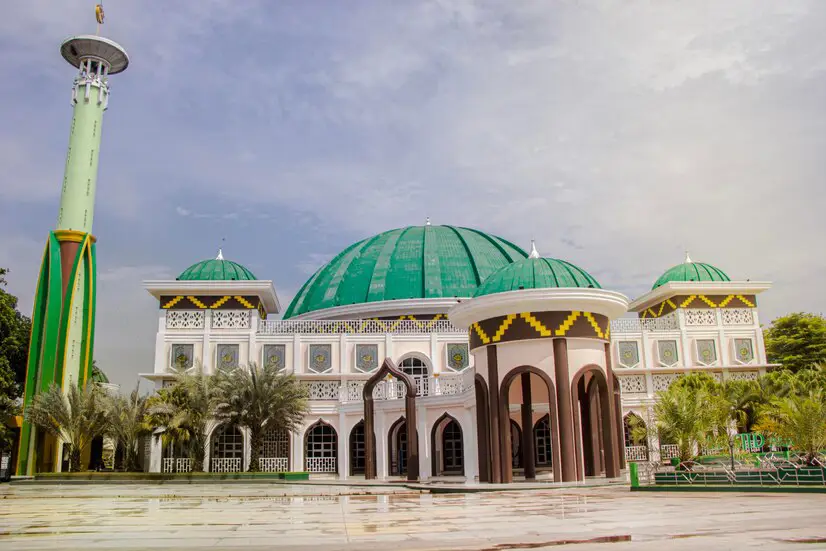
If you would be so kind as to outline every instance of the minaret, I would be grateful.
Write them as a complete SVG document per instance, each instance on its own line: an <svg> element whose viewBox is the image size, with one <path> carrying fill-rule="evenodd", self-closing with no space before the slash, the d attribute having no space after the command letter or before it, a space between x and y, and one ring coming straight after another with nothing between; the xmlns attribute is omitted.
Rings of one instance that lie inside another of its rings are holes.
<svg viewBox="0 0 826 551"><path fill-rule="evenodd" d="M45 249L34 302L31 337L24 394L24 411L35 395L55 384L64 389L73 384L84 386L91 372L95 323L96 281L96 239L92 232L103 114L109 102L109 77L125 70L130 62L126 51L115 42L99 36L81 35L64 40L60 49L62 57L79 70L74 80L71 95L73 113L56 229L50 232ZM21 475L55 469L60 460L60 444L48 435L39 433L25 421L21 429L18 456L17 473ZM98 25L103 22L102 6L96 6Z"/></svg>

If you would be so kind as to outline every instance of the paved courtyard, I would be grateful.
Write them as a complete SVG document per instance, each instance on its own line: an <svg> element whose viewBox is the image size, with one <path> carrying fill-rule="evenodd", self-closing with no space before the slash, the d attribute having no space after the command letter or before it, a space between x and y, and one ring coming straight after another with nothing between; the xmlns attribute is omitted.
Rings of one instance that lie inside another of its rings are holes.
<svg viewBox="0 0 826 551"><path fill-rule="evenodd" d="M170 549L231 548L340 550L449 550L472 549L491 551L546 548L663 550L698 549L826 549L826 494L635 493L616 487L437 495L410 493L398 487L383 495L356 495L365 488L239 484L227 485L116 485L40 486L3 485L0 489L0 549ZM317 496L324 490L346 495Z"/></svg>

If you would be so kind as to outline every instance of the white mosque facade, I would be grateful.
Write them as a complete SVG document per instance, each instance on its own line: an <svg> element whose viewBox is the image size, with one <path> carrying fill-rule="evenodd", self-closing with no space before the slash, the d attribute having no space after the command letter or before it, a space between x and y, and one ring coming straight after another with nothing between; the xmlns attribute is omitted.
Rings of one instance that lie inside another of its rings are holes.
<svg viewBox="0 0 826 551"><path fill-rule="evenodd" d="M575 481L594 476L618 477L629 460L665 460L675 448L653 437L632 443L627 427L629 415L651 425L655 395L685 373L703 370L719 380L754 379L772 367L767 362L755 297L771 286L767 282L733 281L720 269L688 259L666 271L646 294L631 301L619 293L605 289L584 270L562 260L540 257L535 248L528 252L501 238L473 229L428 224L391 230L353 244L317 271L283 312L272 281L257 279L249 270L222 257L199 262L171 281L145 281L145 288L158 302L158 325L153 372L141 374L159 389L173 380L173 366L202 367L208 374L223 366L274 363L306 384L311 406L299 431L266 435L260 467L266 471L305 471L316 477L479 481L498 482L525 479ZM215 472L244 471L249 457L249 437L242 428L211 426L205 469ZM153 472L187 471L190 460L152 439L149 468Z"/></svg>

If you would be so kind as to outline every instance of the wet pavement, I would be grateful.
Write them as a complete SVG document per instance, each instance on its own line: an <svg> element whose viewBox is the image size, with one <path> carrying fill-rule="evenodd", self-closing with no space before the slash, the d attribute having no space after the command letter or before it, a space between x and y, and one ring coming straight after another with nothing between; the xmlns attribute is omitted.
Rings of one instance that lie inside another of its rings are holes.
<svg viewBox="0 0 826 551"><path fill-rule="evenodd" d="M175 549L228 548L340 550L445 550L478 549L489 551L550 548L674 550L691 549L826 549L826 494L692 493L631 493L625 488L612 487L462 494L416 494L402 488L374 489L393 493L363 496L364 489L344 486L268 485L108 485L69 486L37 485L0 486L0 549ZM347 494L320 496L320 492Z"/></svg>

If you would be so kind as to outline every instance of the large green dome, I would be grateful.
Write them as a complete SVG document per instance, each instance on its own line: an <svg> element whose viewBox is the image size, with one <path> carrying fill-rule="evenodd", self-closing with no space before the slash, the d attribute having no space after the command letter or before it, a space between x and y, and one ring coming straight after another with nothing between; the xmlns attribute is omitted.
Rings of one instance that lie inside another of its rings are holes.
<svg viewBox="0 0 826 551"><path fill-rule="evenodd" d="M468 228L425 225L394 229L351 245L315 273L302 287L284 314L284 319L310 312L333 307L401 299L468 298L473 296L478 286L489 276L504 266L528 256L521 248L501 238Z"/></svg>
<svg viewBox="0 0 826 551"><path fill-rule="evenodd" d="M218 256L214 259L205 260L192 265L181 273L176 279L184 281L190 280L205 281L253 280L257 279L253 273L245 267L237 263L230 261L224 259L220 250Z"/></svg>
<svg viewBox="0 0 826 551"><path fill-rule="evenodd" d="M657 279L652 288L655 289L669 282L726 282L730 281L729 276L721 270L709 264L692 261L687 257L685 262L677 265L670 268Z"/></svg>
<svg viewBox="0 0 826 551"><path fill-rule="evenodd" d="M535 248L530 257L513 263L504 267L486 279L476 292L476 297L498 293L519 290L549 288L602 288L599 284L590 274L578 267L566 261L550 258L542 258L534 254Z"/></svg>

